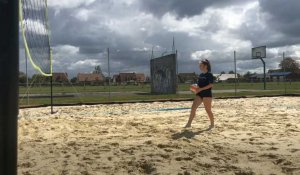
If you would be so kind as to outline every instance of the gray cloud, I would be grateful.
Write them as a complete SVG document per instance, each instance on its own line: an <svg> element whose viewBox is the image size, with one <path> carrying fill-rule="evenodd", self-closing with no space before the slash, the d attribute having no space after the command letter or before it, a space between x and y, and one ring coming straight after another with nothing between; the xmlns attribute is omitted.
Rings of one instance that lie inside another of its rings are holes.
<svg viewBox="0 0 300 175"><path fill-rule="evenodd" d="M299 20L300 13L299 9L300 5L300 1L294 0L289 1L285 2L278 0L259 0L259 9L254 9L248 12L247 16L244 23L238 31L244 39L251 40L254 45L266 45L271 48L276 47L299 44L300 42L300 18Z"/></svg>
<svg viewBox="0 0 300 175"><path fill-rule="evenodd" d="M251 59L251 47L265 44L269 48L275 48L275 51L269 51L267 63L270 69L279 64L278 52L289 50L288 54L294 56L298 47L291 47L299 45L299 35L295 29L299 28L297 23L298 19L297 12L285 12L285 7L281 10L279 1L263 1L249 0L245 1L235 0L226 1L208 0L200 1L196 0L186 1L173 0L163 1L134 0L129 2L122 0L101 0L91 1L83 5L57 7L57 5L49 7L49 16L51 31L51 42L54 54L54 71L66 71L73 77L79 72L91 72L96 64L100 64L104 72L107 72L107 65L106 48L110 47L111 55L111 73L125 72L129 71L149 73L149 67L152 45L156 57L167 51L171 51L173 35L175 37L176 47L179 51L178 60L179 72L199 72L196 60L201 58L201 53L197 58L192 57L193 53L207 51L211 53L209 57L212 64L212 71L216 73L233 70L233 49L238 52L238 72L246 72L250 70L261 70L260 65ZM295 9L300 6L295 1L291 1ZM247 5L255 3L254 7L248 8ZM24 63L19 68L24 71ZM292 46L289 48L282 47L287 45Z"/></svg>
<svg viewBox="0 0 300 175"><path fill-rule="evenodd" d="M300 13L299 9L300 5L300 1L298 0L280 1L282 0L261 0L259 1L261 9L261 12L269 14L266 21L268 25L269 26L277 31L284 33L286 35L296 37L300 37L300 17L299 19Z"/></svg>
<svg viewBox="0 0 300 175"><path fill-rule="evenodd" d="M147 10L145 11L149 12L158 17L160 17L169 12L174 14L178 17L180 18L185 17L189 17L201 14L206 8L211 7L216 7L220 8L225 6L229 6L233 4L237 5L238 4L242 4L247 2L251 0L242 1L238 0L229 0L225 1L215 0L187 0L189 1L183 0L163 0L165 1L157 0L141 0L141 6L142 10Z"/></svg>

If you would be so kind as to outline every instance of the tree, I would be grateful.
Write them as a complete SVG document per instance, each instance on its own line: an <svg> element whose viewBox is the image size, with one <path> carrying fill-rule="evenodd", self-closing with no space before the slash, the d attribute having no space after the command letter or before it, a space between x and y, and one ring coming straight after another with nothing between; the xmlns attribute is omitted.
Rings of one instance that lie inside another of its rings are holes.
<svg viewBox="0 0 300 175"><path fill-rule="evenodd" d="M225 71L223 71L219 74L226 74Z"/></svg>
<svg viewBox="0 0 300 175"><path fill-rule="evenodd" d="M102 72L102 70L99 64L98 66L96 66L93 72L95 74L100 74L103 78L104 76Z"/></svg>
<svg viewBox="0 0 300 175"><path fill-rule="evenodd" d="M50 78L52 77L46 77L43 75L39 74L35 74L33 75L31 80L35 82L36 83L42 84L43 83L50 82Z"/></svg>
<svg viewBox="0 0 300 175"><path fill-rule="evenodd" d="M250 75L254 75L249 71L245 74L244 75L243 77L246 79L248 79L252 76Z"/></svg>
<svg viewBox="0 0 300 175"><path fill-rule="evenodd" d="M231 70L232 71L227 72L230 74L235 74L235 72Z"/></svg>
<svg viewBox="0 0 300 175"><path fill-rule="evenodd" d="M279 63L279 67L283 70L282 71L295 73L300 70L300 64L295 60L290 57L288 57L281 61L280 65Z"/></svg>
<svg viewBox="0 0 300 175"><path fill-rule="evenodd" d="M213 76L213 81L216 82L217 81L217 77L215 76Z"/></svg>
<svg viewBox="0 0 300 175"><path fill-rule="evenodd" d="M19 83L23 83L21 84L26 83L26 74L23 72L19 72Z"/></svg>
<svg viewBox="0 0 300 175"><path fill-rule="evenodd" d="M70 81L72 82L70 83L76 83L77 81L77 77L73 77Z"/></svg>

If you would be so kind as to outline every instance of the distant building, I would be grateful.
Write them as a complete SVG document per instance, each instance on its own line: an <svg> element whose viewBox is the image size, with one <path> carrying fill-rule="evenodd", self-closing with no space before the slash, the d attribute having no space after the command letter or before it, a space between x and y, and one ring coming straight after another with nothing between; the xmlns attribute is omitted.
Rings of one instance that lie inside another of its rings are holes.
<svg viewBox="0 0 300 175"><path fill-rule="evenodd" d="M192 83L196 82L198 77L195 72L193 73L179 73L178 76L178 82L181 83Z"/></svg>
<svg viewBox="0 0 300 175"><path fill-rule="evenodd" d="M142 73L137 73L136 76L136 82L145 82L146 79L144 74Z"/></svg>
<svg viewBox="0 0 300 175"><path fill-rule="evenodd" d="M146 82L150 82L151 80L150 76L146 76L145 81Z"/></svg>
<svg viewBox="0 0 300 175"><path fill-rule="evenodd" d="M120 73L119 75L120 77L120 81L121 83L126 82L131 82L136 81L136 74L134 73Z"/></svg>
<svg viewBox="0 0 300 175"><path fill-rule="evenodd" d="M113 75L113 77L112 82L115 83L120 82L120 76L118 75Z"/></svg>
<svg viewBox="0 0 300 175"><path fill-rule="evenodd" d="M68 76L68 74L66 73L52 73L52 80L55 82L60 82L60 83L64 82L68 82L69 81Z"/></svg>
<svg viewBox="0 0 300 175"><path fill-rule="evenodd" d="M103 83L104 81L104 77L99 74L91 73L93 74L89 73L79 73L77 76L77 81L80 83L88 83L88 84Z"/></svg>
<svg viewBox="0 0 300 175"><path fill-rule="evenodd" d="M269 73L270 77L271 80L274 81L284 81L285 79L286 78L293 73L289 72L272 72L274 73Z"/></svg>
<svg viewBox="0 0 300 175"><path fill-rule="evenodd" d="M145 82L146 79L144 74L142 73L119 73L118 75L114 75L113 78L113 82L116 83L138 83Z"/></svg>
<svg viewBox="0 0 300 175"><path fill-rule="evenodd" d="M216 77L216 82L225 82L230 80L235 79L236 76L238 79L238 74L234 75L236 74L213 74L214 77Z"/></svg>
<svg viewBox="0 0 300 175"><path fill-rule="evenodd" d="M283 72L282 69L270 69L269 68L268 73L270 73Z"/></svg>
<svg viewBox="0 0 300 175"><path fill-rule="evenodd" d="M281 69L277 69L275 70L269 70L268 73L270 74L272 82L273 81L285 81L285 79L291 81L289 80L294 81L299 81L300 79L300 70L296 70L293 72L288 72L284 71Z"/></svg>
<svg viewBox="0 0 300 175"><path fill-rule="evenodd" d="M264 74L255 74L250 76L250 80L253 82L260 82L264 81ZM269 73L266 73L266 81L271 81L271 78Z"/></svg>

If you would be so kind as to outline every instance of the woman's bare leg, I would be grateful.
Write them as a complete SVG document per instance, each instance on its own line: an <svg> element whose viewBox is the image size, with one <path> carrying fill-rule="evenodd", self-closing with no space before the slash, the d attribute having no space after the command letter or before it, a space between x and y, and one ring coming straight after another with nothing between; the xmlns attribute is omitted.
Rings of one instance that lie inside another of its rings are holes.
<svg viewBox="0 0 300 175"><path fill-rule="evenodd" d="M190 115L189 119L185 127L186 128L191 127L191 124L196 114L196 111L199 106L202 102L202 100L197 94L195 98L196 99L194 99Z"/></svg>
<svg viewBox="0 0 300 175"><path fill-rule="evenodd" d="M214 125L214 117L211 109L212 99L211 97L204 97L203 100L204 106L210 120L211 126L209 127L213 127Z"/></svg>

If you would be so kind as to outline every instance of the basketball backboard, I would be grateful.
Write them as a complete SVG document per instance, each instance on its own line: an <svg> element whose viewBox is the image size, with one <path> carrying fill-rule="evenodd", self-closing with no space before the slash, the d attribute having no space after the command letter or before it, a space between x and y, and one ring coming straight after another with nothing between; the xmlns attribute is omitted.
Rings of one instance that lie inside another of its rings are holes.
<svg viewBox="0 0 300 175"><path fill-rule="evenodd" d="M258 47L252 48L252 59L255 59L266 58L266 46L262 46Z"/></svg>

